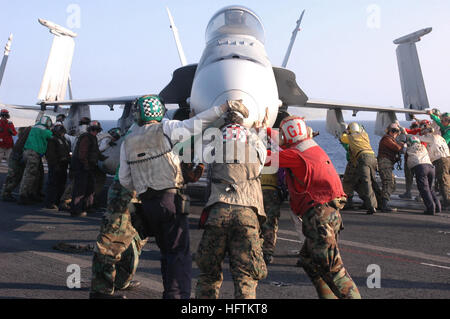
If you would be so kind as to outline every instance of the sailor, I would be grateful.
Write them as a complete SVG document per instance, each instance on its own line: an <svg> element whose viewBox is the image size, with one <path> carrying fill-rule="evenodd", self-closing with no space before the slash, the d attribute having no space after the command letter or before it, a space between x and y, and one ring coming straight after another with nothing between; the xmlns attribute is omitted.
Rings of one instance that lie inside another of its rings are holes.
<svg viewBox="0 0 450 319"><path fill-rule="evenodd" d="M8 110L2 109L0 112L0 164L4 158L7 164L14 144L13 140L13 136L17 136L17 132L12 121L10 121L10 115Z"/></svg>
<svg viewBox="0 0 450 319"><path fill-rule="evenodd" d="M121 132L120 128L114 128L106 132L102 132L97 135L97 138L100 152L103 153L108 149L113 146L115 146L117 141L121 138ZM101 198L102 198L102 194L105 184L107 175L102 169L102 163L104 162L100 162L95 171L95 178L96 182L95 186L94 205L95 208L99 208L103 206Z"/></svg>
<svg viewBox="0 0 450 319"><path fill-rule="evenodd" d="M343 147L346 151L346 155L347 163L342 182L344 191L347 197L347 202L342 210L349 210L354 209L354 204L353 200L354 194L356 187L356 183L358 179L356 173L356 167L351 160L351 156L349 146L350 145L340 142Z"/></svg>
<svg viewBox="0 0 450 319"><path fill-rule="evenodd" d="M260 237L260 225L267 219L264 211L260 177L267 153L267 148L256 134L242 126L244 114L240 115L236 112L229 112L222 128L223 141L216 144L214 162L210 165L211 175L211 193L205 209L209 214L204 226L205 229L198 247L196 255L196 262L200 271L197 282L196 293L196 299L217 299L223 280L222 264L227 254L229 258L230 268L234 284L234 295L236 299L255 299L258 282L267 276L267 269L262 250L262 241Z"/></svg>
<svg viewBox="0 0 450 319"><path fill-rule="evenodd" d="M377 195L374 188L379 188L376 179L377 160L374 152L370 144L369 136L362 126L355 122L349 124L347 130L342 135L340 139L341 142L349 145L349 149L352 156L352 161L356 168L356 174L359 176L357 189L359 196L363 201L368 214L375 214L378 206Z"/></svg>
<svg viewBox="0 0 450 319"><path fill-rule="evenodd" d="M397 142L397 139L401 132L399 125L396 123L392 123L386 129L386 133L379 142L378 161L379 172L382 184L382 204L381 208L382 212L396 212L397 208L391 208L389 205L390 198L396 188L396 184L395 177L393 173L394 165L401 160L400 153L403 149L404 145Z"/></svg>
<svg viewBox="0 0 450 319"><path fill-rule="evenodd" d="M441 197L443 198L442 207L447 210L450 206L450 155L449 148L444 138L440 135L434 134L434 129L429 125L422 128L422 135L418 137L421 141L426 143L429 156L432 163L435 168L436 179Z"/></svg>
<svg viewBox="0 0 450 319"><path fill-rule="evenodd" d="M404 160L405 185L406 189L406 190L404 194L399 195L399 198L404 199L411 199L413 198L411 193L412 187L414 181L414 177L412 172L410 168L408 167L407 162L407 154L405 151ZM404 128L404 131L402 127L402 133L404 137L404 142L406 142L407 138L407 134L411 134L415 135L419 133L420 129L420 123L418 120L414 120L410 125L409 129Z"/></svg>
<svg viewBox="0 0 450 319"><path fill-rule="evenodd" d="M344 207L346 199L340 178L328 156L313 139L308 137L306 124L302 118L294 116L284 119L280 127L280 146L284 149L277 154L270 154L269 159L273 161L278 161L279 166L286 169L286 179L290 196L290 205L293 212L303 219L303 232L306 239L300 253L302 266L316 288L319 298L360 298L359 290L344 267L337 243L339 233L343 228L340 210Z"/></svg>
<svg viewBox="0 0 450 319"><path fill-rule="evenodd" d="M24 146L27 139L32 128L30 125L29 127L19 128L18 138L12 149L11 155L10 155L8 163L8 172L7 176L3 185L2 196L2 200L8 202L15 202L16 200L12 195L12 191L19 185L22 179L25 168L25 163L23 157ZM36 185L37 188L37 182Z"/></svg>
<svg viewBox="0 0 450 319"><path fill-rule="evenodd" d="M434 121L432 121L431 126L432 129L433 127L433 134L437 134L442 136L442 134L439 125ZM442 115L439 109L435 108L431 110L432 115L433 114L440 119Z"/></svg>
<svg viewBox="0 0 450 319"><path fill-rule="evenodd" d="M71 153L73 153L79 136L87 131L87 129L91 121L89 117L84 117L80 119L78 125L78 129L73 129L64 136L70 142L71 148ZM69 176L69 181L66 186L63 194L60 200L59 211L70 211L70 204L72 200L73 184L73 174L71 170Z"/></svg>
<svg viewBox="0 0 450 319"><path fill-rule="evenodd" d="M427 215L433 215L437 212L441 213L441 204L436 195L433 189L433 183L435 175L435 169L431 162L427 149L420 141L420 140L417 136L409 135L408 138L408 147L406 151L408 154L408 165L416 178L417 187L426 209L424 213Z"/></svg>
<svg viewBox="0 0 450 319"><path fill-rule="evenodd" d="M62 114L58 114L56 117L56 123L59 123L63 125L64 127L64 122L66 118L66 115Z"/></svg>
<svg viewBox="0 0 450 319"><path fill-rule="evenodd" d="M410 167L416 178L417 185L420 194L426 207L426 211L424 213L428 215L434 215L436 212L441 213L441 204L432 188L435 176L435 168L432 164L427 150L418 137L410 135L408 138L408 145L407 149L408 159L408 167Z"/></svg>
<svg viewBox="0 0 450 319"><path fill-rule="evenodd" d="M73 173L73 187L71 207L71 217L83 217L87 215L87 213L92 213L96 212L93 208L95 184L95 169L96 171L98 161L106 159L99 150L96 136L103 130L99 121L92 121L89 126L86 133L81 134L77 140L77 143L74 150L71 163L71 169Z"/></svg>
<svg viewBox="0 0 450 319"><path fill-rule="evenodd" d="M437 115L432 113L432 111L428 110L427 113L435 123L439 126L442 136L446 141L447 145L449 145L450 143L450 113L445 113L441 115L441 117L437 116Z"/></svg>
<svg viewBox="0 0 450 319"><path fill-rule="evenodd" d="M146 243L145 235L140 235L133 225L130 210L131 201L135 196L135 192L128 190L120 184L119 177L119 167L113 181L109 188L107 202L107 213L104 217L94 250L94 255L92 265L92 276L90 294L90 299L126 299L126 296L120 294L114 295L117 290L122 291L134 289L140 286L140 282L132 280L135 274L139 261L139 257L143 247Z"/></svg>
<svg viewBox="0 0 450 319"><path fill-rule="evenodd" d="M277 240L277 234L279 226L279 220L281 212L281 206L285 198L287 198L287 189L284 181L285 179L285 173L284 169L277 167L264 167L261 174L261 183L263 194L264 204L264 208L267 218L265 223L261 225L261 235L263 239L263 252L266 265L268 265L272 262ZM286 112L280 112L276 121L273 127L278 128L283 119L290 116L290 114ZM271 141L269 138L268 143L268 150L272 149ZM294 222L299 217L295 216L291 216Z"/></svg>
<svg viewBox="0 0 450 319"><path fill-rule="evenodd" d="M42 201L41 194L38 193L36 189L36 184L41 185L41 176L43 169L42 158L45 154L47 150L48 141L53 135L51 131L52 121L49 116L43 116L36 125L31 128L29 135L24 146L23 158L25 162L25 170L21 181L19 193L19 199L18 203L22 205L27 205L32 204L33 201Z"/></svg>
<svg viewBox="0 0 450 319"><path fill-rule="evenodd" d="M48 173L47 188L45 206L48 209L58 209L59 202L65 188L67 179L67 172L70 160L70 154L71 144L65 139L66 130L64 126L59 122L52 127L53 137L48 142L46 157L48 165Z"/></svg>
<svg viewBox="0 0 450 319"><path fill-rule="evenodd" d="M181 166L181 159L173 151L174 144L188 140L191 136L182 136L182 132L194 134L194 123L199 120L203 129L216 120L229 108L228 104L212 108L186 121L163 120L166 110L163 102L159 96L149 95L136 99L134 112L137 125L129 131L121 147L119 178L121 185L131 191L136 191L139 198L142 202L143 214L150 235L156 237L156 242L161 251L161 268L164 290L163 299L189 299L191 294L191 277L192 259L190 251L189 228L187 214L189 213L185 199L180 190L184 185Z"/></svg>

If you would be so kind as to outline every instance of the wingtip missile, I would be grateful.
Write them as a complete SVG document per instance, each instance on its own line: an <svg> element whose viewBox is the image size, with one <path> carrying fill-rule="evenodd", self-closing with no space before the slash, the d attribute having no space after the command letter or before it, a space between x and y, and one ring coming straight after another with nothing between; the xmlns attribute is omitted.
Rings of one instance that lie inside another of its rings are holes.
<svg viewBox="0 0 450 319"><path fill-rule="evenodd" d="M411 42L417 42L421 40L421 36L422 37L428 34L432 31L432 30L431 26L430 28L425 28L394 40L394 44L398 44L397 45L406 43Z"/></svg>
<svg viewBox="0 0 450 319"><path fill-rule="evenodd" d="M9 55L10 51L11 51L11 47L13 38L13 34L10 34L9 38L8 39L7 43L5 47L4 56Z"/></svg>
<svg viewBox="0 0 450 319"><path fill-rule="evenodd" d="M73 38L77 37L77 34L70 30L54 23L50 21L43 19L38 19L38 22L49 29L51 33L60 36L68 36Z"/></svg>

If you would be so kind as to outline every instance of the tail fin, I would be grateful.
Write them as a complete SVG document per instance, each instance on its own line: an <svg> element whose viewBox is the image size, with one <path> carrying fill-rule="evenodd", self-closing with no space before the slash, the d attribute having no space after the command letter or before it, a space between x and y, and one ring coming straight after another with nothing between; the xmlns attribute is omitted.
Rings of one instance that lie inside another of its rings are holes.
<svg viewBox="0 0 450 319"><path fill-rule="evenodd" d="M396 50L402 90L404 103L404 107L407 109L423 110L429 108L429 103L427 95L422 72L416 46L416 42L420 41L421 37L431 32L433 28L426 28L405 36L394 41L398 46Z"/></svg>
<svg viewBox="0 0 450 319"><path fill-rule="evenodd" d="M73 38L74 36L70 34L58 32L58 30L63 28L54 24L49 25L44 25L49 28L51 33L55 35L42 82L38 98L41 101L61 101L65 99L70 73L74 51L75 43Z"/></svg>

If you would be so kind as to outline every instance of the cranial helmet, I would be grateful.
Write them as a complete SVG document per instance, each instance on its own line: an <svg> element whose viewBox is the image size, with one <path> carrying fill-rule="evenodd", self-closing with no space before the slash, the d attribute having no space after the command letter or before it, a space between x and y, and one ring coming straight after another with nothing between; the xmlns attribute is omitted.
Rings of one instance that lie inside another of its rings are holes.
<svg viewBox="0 0 450 319"><path fill-rule="evenodd" d="M399 134L400 130L399 124L395 123L393 123L389 125L386 130L386 133L392 132L396 133L398 132Z"/></svg>
<svg viewBox="0 0 450 319"><path fill-rule="evenodd" d="M142 124L147 123L151 121L156 121L161 122L166 112L165 106L161 98L155 95L148 95L137 99L136 103L135 118L138 124Z"/></svg>
<svg viewBox="0 0 450 319"><path fill-rule="evenodd" d="M79 124L80 126L85 125L89 125L91 121L92 120L88 117L84 117L80 119Z"/></svg>
<svg viewBox="0 0 450 319"><path fill-rule="evenodd" d="M432 113L437 116L440 116L441 114L440 110L436 108L434 108L433 110L432 108Z"/></svg>
<svg viewBox="0 0 450 319"><path fill-rule="evenodd" d="M450 121L450 113L447 112L442 115L442 119L445 120Z"/></svg>
<svg viewBox="0 0 450 319"><path fill-rule="evenodd" d="M353 122L348 125L348 130L350 133L351 134L356 133L360 133L362 130L361 126L357 123L355 122Z"/></svg>
<svg viewBox="0 0 450 319"><path fill-rule="evenodd" d="M410 129L415 129L419 128L420 124L416 119L415 121L413 121L410 125Z"/></svg>
<svg viewBox="0 0 450 319"><path fill-rule="evenodd" d="M410 146L414 144L419 144L421 143L419 138L416 136L409 136L407 142L408 145Z"/></svg>
<svg viewBox="0 0 450 319"><path fill-rule="evenodd" d="M66 133L66 129L65 129L64 125L63 125L59 123L58 123L53 126L52 131L55 134L64 134Z"/></svg>
<svg viewBox="0 0 450 319"><path fill-rule="evenodd" d="M9 119L10 117L9 111L7 109L3 109L0 111L0 115L1 117L5 117Z"/></svg>
<svg viewBox="0 0 450 319"><path fill-rule="evenodd" d="M421 120L419 124L420 128L427 128L431 127L431 122L428 120Z"/></svg>
<svg viewBox="0 0 450 319"><path fill-rule="evenodd" d="M288 145L297 143L309 138L308 134L308 130L305 122L303 118L296 116L291 116L286 118L281 122L280 127L280 131L284 140Z"/></svg>
<svg viewBox="0 0 450 319"><path fill-rule="evenodd" d="M62 114L58 114L56 118L56 121L59 122L64 122L66 118L66 115Z"/></svg>
<svg viewBox="0 0 450 319"><path fill-rule="evenodd" d="M110 130L109 129L108 134L110 134L114 139L119 140L121 137L122 133L120 128L114 128Z"/></svg>
<svg viewBox="0 0 450 319"><path fill-rule="evenodd" d="M94 131L101 132L103 130L99 121L91 121L88 128L89 133L90 131Z"/></svg>
<svg viewBox="0 0 450 319"><path fill-rule="evenodd" d="M45 126L47 129L51 129L51 128L53 124L51 118L48 116L42 116L41 118L36 124Z"/></svg>

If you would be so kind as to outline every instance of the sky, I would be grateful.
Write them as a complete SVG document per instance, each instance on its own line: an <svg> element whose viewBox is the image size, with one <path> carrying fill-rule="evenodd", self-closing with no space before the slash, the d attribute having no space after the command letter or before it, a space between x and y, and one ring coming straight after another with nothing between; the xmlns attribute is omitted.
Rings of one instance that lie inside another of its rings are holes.
<svg viewBox="0 0 450 319"><path fill-rule="evenodd" d="M205 45L205 29L212 15L225 6L237 4L250 8L262 19L266 32L266 51L274 66L281 66L293 30L302 10L306 10L302 26L287 67L296 73L299 85L310 98L371 105L403 107L395 50L394 39L426 27L433 27L433 31L417 44L430 105L444 111L450 111L447 89L450 72L450 20L450 1L446 0L294 0L244 0L238 1L216 0L133 0L127 1L105 0L20 0L12 1L0 0L0 46L4 46L10 33L14 34L12 50L0 92L0 102L31 105L37 103L37 97L53 37L37 20L43 18L71 29L78 34L71 74L74 98L99 98L158 93L170 82L173 71L181 66L165 8L170 8L179 32L188 63L198 63ZM108 106L91 107L93 118L101 120L117 119L122 111L110 112ZM375 119L375 113L359 113L357 119Z"/></svg>

